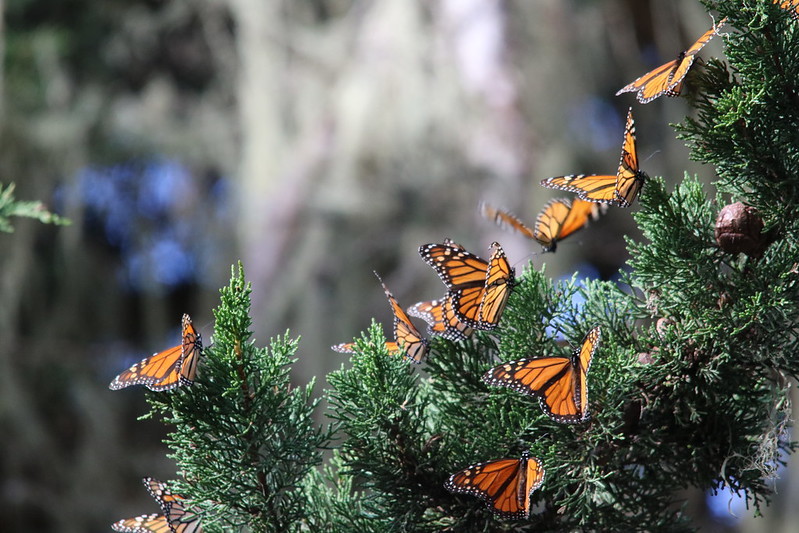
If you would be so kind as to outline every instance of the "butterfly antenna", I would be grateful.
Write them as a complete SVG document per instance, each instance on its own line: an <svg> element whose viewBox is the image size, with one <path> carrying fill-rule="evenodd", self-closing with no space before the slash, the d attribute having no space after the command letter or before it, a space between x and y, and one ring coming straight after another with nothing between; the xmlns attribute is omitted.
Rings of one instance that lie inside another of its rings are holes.
<svg viewBox="0 0 799 533"><path fill-rule="evenodd" d="M531 258L535 256L541 255L544 253L542 252L536 252L532 251L534 252L530 252L512 264L512 266L514 269L525 261L528 257Z"/></svg>
<svg viewBox="0 0 799 533"><path fill-rule="evenodd" d="M662 151L658 149L651 153L647 158L642 161L644 163L648 162L652 157Z"/></svg>

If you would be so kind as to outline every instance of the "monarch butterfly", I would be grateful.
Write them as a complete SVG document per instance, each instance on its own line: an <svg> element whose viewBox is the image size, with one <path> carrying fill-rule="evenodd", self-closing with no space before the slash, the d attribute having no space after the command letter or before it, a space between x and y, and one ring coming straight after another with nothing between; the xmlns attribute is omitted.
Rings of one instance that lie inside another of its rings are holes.
<svg viewBox="0 0 799 533"><path fill-rule="evenodd" d="M523 359L502 364L490 370L482 377L489 385L508 387L522 393L539 397L540 404L545 413L557 422L566 423L577 423L587 419L587 374L594 354L599 344L601 332L598 325L587 334L580 348L576 349L570 357L555 356L532 359Z"/></svg>
<svg viewBox="0 0 799 533"><path fill-rule="evenodd" d="M429 343L413 324L408 316L378 275L375 273L381 283L394 315L394 328L395 342L386 341L386 349L391 354L402 352L405 358L415 363L420 363L429 350ZM344 343L330 347L335 351L342 353L354 353L354 343Z"/></svg>
<svg viewBox="0 0 799 533"><path fill-rule="evenodd" d="M144 385L154 391L164 391L173 389L179 386L191 385L195 377L198 363L202 350L202 339L200 334L194 327L188 314L184 314L182 320L182 344L168 349L148 357L121 373L110 383L109 388L115 390L134 385Z"/></svg>
<svg viewBox="0 0 799 533"><path fill-rule="evenodd" d="M187 511L182 504L184 497L173 493L163 482L148 477L143 479L144 484L150 494L161 507L162 514L143 515L138 517L120 520L110 526L116 531L127 533L165 533L169 532L176 533L201 533L202 530L199 519L195 514Z"/></svg>
<svg viewBox="0 0 799 533"><path fill-rule="evenodd" d="M515 231L529 238L534 239L541 244L545 252L555 252L558 242L584 227L591 221L598 219L599 215L607 210L607 206L575 198L574 200L563 198L551 200L538 215L534 230L531 229L515 216L505 211L494 208L483 203L481 205L481 213L487 218L491 219L501 227Z"/></svg>
<svg viewBox="0 0 799 533"><path fill-rule="evenodd" d="M445 296L445 298L429 301L418 302L406 310L408 314L425 320L428 324L428 334L433 335L437 335L451 341L458 341L467 339L473 333L473 329L460 321L455 314L450 296Z"/></svg>
<svg viewBox="0 0 799 533"><path fill-rule="evenodd" d="M799 0L773 0L774 5L779 3L780 8L791 11L791 17L795 20L799 19Z"/></svg>
<svg viewBox="0 0 799 533"><path fill-rule="evenodd" d="M726 17L706 32L687 50L680 53L677 58L645 74L621 89L616 94L617 96L626 92L638 92L637 97L638 101L645 104L665 94L672 97L680 94L684 78L692 65L698 52L718 33L718 29L727 22Z"/></svg>
<svg viewBox="0 0 799 533"><path fill-rule="evenodd" d="M491 330L497 326L515 280L515 271L510 265L502 247L496 242L491 244L492 253L488 262L467 251L462 247L450 241L442 244L427 244L420 247L419 252L423 259L434 268L449 290L447 297L451 299L454 313L458 320L469 327L484 330Z"/></svg>
<svg viewBox="0 0 799 533"><path fill-rule="evenodd" d="M452 475L445 484L445 488L452 492L473 495L483 500L494 514L507 519L522 519L528 516L530 508L530 494L542 485L544 478L544 470L539 460L531 455L529 451L524 451L520 459L510 458L489 461L471 466Z"/></svg>
<svg viewBox="0 0 799 533"><path fill-rule="evenodd" d="M635 127L631 107L627 115L621 158L616 176L606 175L569 175L545 179L540 183L545 187L564 190L578 194L579 198L587 201L617 205L621 207L629 207L638 194L643 185L647 175L639 169L636 146Z"/></svg>

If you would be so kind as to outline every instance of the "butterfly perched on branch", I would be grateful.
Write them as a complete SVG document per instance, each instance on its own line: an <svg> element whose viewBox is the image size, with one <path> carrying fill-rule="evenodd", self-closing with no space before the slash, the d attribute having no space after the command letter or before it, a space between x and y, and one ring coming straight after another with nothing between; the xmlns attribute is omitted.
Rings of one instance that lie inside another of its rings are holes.
<svg viewBox="0 0 799 533"><path fill-rule="evenodd" d="M507 519L518 519L527 518L530 508L530 494L542 485L544 478L544 470L539 460L531 455L529 451L525 451L520 458L508 458L489 461L470 466L452 475L445 484L445 488L452 492L472 495L483 500L494 514Z"/></svg>
<svg viewBox="0 0 799 533"><path fill-rule="evenodd" d="M600 326L596 326L588 333L580 346L568 357L556 356L516 360L499 365L491 369L483 376L483 380L490 385L495 386L508 387L524 394L537 396L545 413L555 421L563 423L576 423L586 420L588 416L588 399L587 376L593 357L599 345L601 334Z"/></svg>
<svg viewBox="0 0 799 533"><path fill-rule="evenodd" d="M194 327L188 314L184 314L182 320L182 343L144 359L118 375L109 385L110 390L116 390L135 385L143 385L154 391L164 391L173 389L179 386L191 385L195 377L200 356L202 352L202 339L200 334Z"/></svg>

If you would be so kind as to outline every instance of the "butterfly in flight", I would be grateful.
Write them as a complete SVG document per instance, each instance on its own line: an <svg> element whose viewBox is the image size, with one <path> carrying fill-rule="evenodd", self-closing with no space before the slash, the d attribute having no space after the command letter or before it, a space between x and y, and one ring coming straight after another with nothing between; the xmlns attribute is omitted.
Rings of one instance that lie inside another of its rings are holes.
<svg viewBox="0 0 799 533"><path fill-rule="evenodd" d="M649 102L663 95L672 96L678 96L682 89L683 81L694 61L698 52L718 33L718 29L727 22L726 17L706 32L692 45L687 50L680 53L676 59L662 65L638 78L618 91L617 96L626 92L637 92L637 100L644 104Z"/></svg>
<svg viewBox="0 0 799 533"><path fill-rule="evenodd" d="M124 533L202 533L199 517L185 509L182 502L185 498L174 493L162 482L149 477L143 479L145 486L150 494L161 507L162 513L146 515L121 520L111 525L113 530Z"/></svg>
<svg viewBox="0 0 799 533"><path fill-rule="evenodd" d="M497 326L515 281L515 271L510 265L502 247L494 241L491 246L492 252L488 262L466 250L461 246L449 241L442 244L427 244L420 247L419 252L421 256L437 273L448 288L447 298L451 299L454 313L457 319L468 327L483 330L491 330Z"/></svg>
<svg viewBox="0 0 799 533"><path fill-rule="evenodd" d="M600 341L601 331L598 325L587 334L580 348L576 349L570 357L557 356L518 360L505 363L490 370L483 376L483 380L493 386L509 387L521 393L539 397L540 404L545 413L555 421L563 423L576 423L586 420L588 416L588 404L587 373Z"/></svg>
<svg viewBox="0 0 799 533"><path fill-rule="evenodd" d="M479 204L481 213L485 218L493 221L502 228L517 232L541 244L545 252L555 252L558 242L586 226L592 221L597 220L607 209L607 205L586 201L578 198L572 199L561 198L551 200L538 215L534 229L530 228L514 215L506 211L492 207L484 203Z"/></svg>
<svg viewBox="0 0 799 533"><path fill-rule="evenodd" d="M635 127L631 107L627 115L622 151L617 176L585 174L560 176L546 179L541 182L544 187L563 190L577 194L580 199L593 202L603 203L625 207L629 207L638 194L644 183L647 175L639 167L636 146Z"/></svg>
<svg viewBox="0 0 799 533"><path fill-rule="evenodd" d="M386 341L386 349L390 354L403 353L405 358L415 363L420 363L429 350L429 343L413 324L406 313L378 275L374 273L380 281L393 312L394 318L394 331L395 341ZM353 353L355 349L355 343L343 343L330 347L335 351L342 353Z"/></svg>
<svg viewBox="0 0 799 533"><path fill-rule="evenodd" d="M520 519L527 518L530 510L530 494L542 485L544 478L544 470L539 460L526 450L519 459L513 458L499 459L473 465L452 475L445 484L445 488L451 492L468 494L479 498L484 501L493 513L505 519Z"/></svg>
<svg viewBox="0 0 799 533"><path fill-rule="evenodd" d="M445 339L452 341L459 341L467 339L473 333L473 329L460 321L455 314L451 298L448 295L443 298L430 301L419 302L408 308L407 313L412 316L423 319L428 325L428 334L440 336Z"/></svg>
<svg viewBox="0 0 799 533"><path fill-rule="evenodd" d="M188 314L184 314L182 320L182 343L178 345L148 357L118 375L109 385L110 390L116 390L134 385L143 385L154 391L164 391L173 389L179 386L191 385L195 377L198 363L202 350L202 339L200 334L194 327Z"/></svg>
<svg viewBox="0 0 799 533"><path fill-rule="evenodd" d="M791 17L795 20L799 20L799 0L773 0L773 4L778 4L781 8L786 10L791 11Z"/></svg>

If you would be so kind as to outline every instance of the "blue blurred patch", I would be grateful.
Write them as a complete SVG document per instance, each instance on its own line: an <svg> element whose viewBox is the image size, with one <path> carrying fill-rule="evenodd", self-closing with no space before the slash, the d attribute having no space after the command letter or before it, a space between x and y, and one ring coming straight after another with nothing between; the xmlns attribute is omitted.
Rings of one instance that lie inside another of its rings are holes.
<svg viewBox="0 0 799 533"><path fill-rule="evenodd" d="M576 283L580 287L584 286L585 281L599 279L600 275L597 269L591 263L580 263L575 270L577 274ZM572 316L581 314L586 301L584 296L580 291L576 291L572 296L570 303L568 314ZM556 318L546 327L546 333L549 337L559 341L566 340L563 331L563 323ZM558 278L556 283L567 283L572 279L572 275L565 275Z"/></svg>
<svg viewBox="0 0 799 533"><path fill-rule="evenodd" d="M203 235L201 228L207 223L209 215L227 218L228 183L220 178L203 183L182 163L174 159L160 157L142 161L134 161L107 166L91 166L79 171L71 189L62 187L56 191L57 202L84 212L83 227L88 239L98 242L119 256L120 266L117 276L122 286L133 291L157 287L172 288L196 283L200 276L198 265L205 264L204 258L198 257L202 253L209 253L209 248L198 242L198 235Z"/></svg>
<svg viewBox="0 0 799 533"><path fill-rule="evenodd" d="M578 145L588 146L594 151L599 153L611 150L620 149L623 137L625 117L620 116L615 107L606 99L590 96L570 109L569 116L569 127L570 137L574 139ZM611 170L595 169L588 169L584 172L597 173L611 173Z"/></svg>

